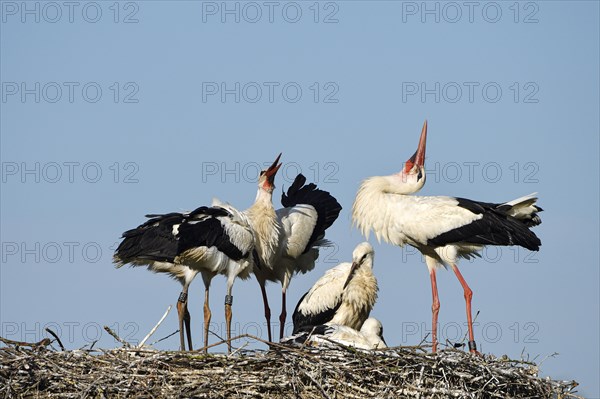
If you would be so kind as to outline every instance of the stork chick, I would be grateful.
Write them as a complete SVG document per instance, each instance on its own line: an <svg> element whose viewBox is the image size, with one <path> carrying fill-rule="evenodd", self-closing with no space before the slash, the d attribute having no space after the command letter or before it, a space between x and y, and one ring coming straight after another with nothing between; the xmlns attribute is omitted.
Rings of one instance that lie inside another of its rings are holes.
<svg viewBox="0 0 600 399"><path fill-rule="evenodd" d="M378 288L377 281L373 273L374 250L368 242L362 242L353 251L352 263L343 263L327 271L299 301L293 315L294 329L293 333L297 333L303 328L330 323L349 327L355 330L359 330L369 315L376 301Z"/></svg>
<svg viewBox="0 0 600 399"><path fill-rule="evenodd" d="M380 321L370 316L363 324L359 332L354 329L346 326L330 323L325 324L312 327L304 327L296 334L285 338L280 342L283 344L302 345L321 346L331 346L332 342L360 349L371 350L388 348L383 336L383 327Z"/></svg>

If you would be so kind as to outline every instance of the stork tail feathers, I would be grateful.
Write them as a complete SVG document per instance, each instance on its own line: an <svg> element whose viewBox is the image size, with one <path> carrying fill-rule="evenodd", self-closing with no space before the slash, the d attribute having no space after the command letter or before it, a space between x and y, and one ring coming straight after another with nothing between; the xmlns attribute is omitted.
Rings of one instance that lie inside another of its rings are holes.
<svg viewBox="0 0 600 399"><path fill-rule="evenodd" d="M118 268L128 263L134 266L146 265L152 261L167 262L172 262L177 253L177 243L172 234L173 226L181 222L184 215L177 213L170 213L163 215L149 215L150 219L143 224L134 229L128 230L122 234L123 240L118 247L113 257L113 261Z"/></svg>
<svg viewBox="0 0 600 399"><path fill-rule="evenodd" d="M501 209L507 207L505 212L509 215L523 222L528 227L532 227L541 224L541 218L536 214L544 210L536 205L537 199L537 193L533 193L505 203L500 206Z"/></svg>

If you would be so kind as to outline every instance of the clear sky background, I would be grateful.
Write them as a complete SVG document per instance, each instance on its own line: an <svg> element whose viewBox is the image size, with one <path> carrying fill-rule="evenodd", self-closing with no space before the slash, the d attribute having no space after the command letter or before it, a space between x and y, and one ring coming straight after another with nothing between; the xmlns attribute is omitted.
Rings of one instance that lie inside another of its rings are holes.
<svg viewBox="0 0 600 399"><path fill-rule="evenodd" d="M543 223L535 229L544 244L538 254L515 248L488 249L481 260L461 262L461 270L473 289L477 341L482 352L541 360L541 374L581 382L580 394L599 398L599 5L596 1L478 2L471 3L368 1L300 2L234 2L166 1L45 3L1 1L1 229L0 336L32 342L46 337L45 326L57 331L68 348L79 348L98 339L97 347L114 347L116 342L101 329L107 324L129 341L140 341L178 296L180 286L167 277L132 268L114 269L110 258L121 233L143 222L145 213L188 210L209 203L214 196L244 209L254 201L257 171L282 151L284 165L276 178L277 199L299 171L337 197L345 209L327 235L336 246L323 252L314 272L295 278L290 285L288 308L290 316L298 299L327 269L350 259L353 247L364 239L350 224L350 209L358 186L365 177L395 173L416 148L423 120L430 121L426 165L429 177L421 195L450 195L497 203L538 191ZM383 322L389 345L417 345L427 333L431 322L431 291L426 267L417 251L374 242L376 252L375 271L381 289L373 315ZM466 333L463 293L453 273L440 272L440 336L456 342ZM266 336L258 283L239 280L234 287L234 332ZM189 291L195 345L201 344L203 286L196 280ZM211 300L215 333L223 335L224 278L214 278ZM151 341L168 335L178 327L175 308ZM280 312L279 286L268 286L274 320ZM178 349L177 335L155 345L164 349Z"/></svg>

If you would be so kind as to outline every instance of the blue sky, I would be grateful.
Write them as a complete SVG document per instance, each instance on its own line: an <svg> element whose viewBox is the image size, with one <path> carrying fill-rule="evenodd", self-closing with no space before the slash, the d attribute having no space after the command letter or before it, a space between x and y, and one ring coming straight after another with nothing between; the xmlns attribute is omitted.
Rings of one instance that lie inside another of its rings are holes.
<svg viewBox="0 0 600 399"><path fill-rule="evenodd" d="M360 181L369 176L395 173L415 150L423 120L428 119L427 183L420 194L460 196L483 201L505 201L538 191L543 223L535 230L544 244L538 254L515 248L488 249L481 260L461 262L461 270L474 291L473 308L479 312L475 332L482 352L542 360L542 375L579 381L582 395L600 398L599 385L599 97L599 7L597 2L431 2L357 1L313 2L74 2L71 7L60 3L1 1L1 203L0 336L31 341L45 338L45 326L57 330L68 348L77 348L96 340L101 348L116 345L100 327L107 324L131 341L140 341L179 294L179 284L141 269L114 269L110 259L121 232L143 222L145 213L187 210L209 203L214 196L245 209L254 201L256 171L282 151L284 165L276 178L277 192L288 186L299 171L338 198L344 209L327 236L336 246L323 251L314 272L295 278L290 285L288 308L290 315L297 300L327 269L350 259L353 247L364 239L351 225L349 212ZM389 345L417 345L431 324L431 295L426 266L417 252L374 242L380 295L372 315L382 320ZM440 337L456 341L466 333L463 293L454 275L442 271L437 278L440 291ZM236 331L266 336L258 284L252 280L235 283L233 312ZM192 284L190 299L195 344L201 343L202 282ZM222 334L224 278L214 279L211 300L215 332ZM151 341L167 335L177 328L174 309ZM273 314L280 313L279 287L268 286ZM156 345L160 348L177 349L176 335Z"/></svg>

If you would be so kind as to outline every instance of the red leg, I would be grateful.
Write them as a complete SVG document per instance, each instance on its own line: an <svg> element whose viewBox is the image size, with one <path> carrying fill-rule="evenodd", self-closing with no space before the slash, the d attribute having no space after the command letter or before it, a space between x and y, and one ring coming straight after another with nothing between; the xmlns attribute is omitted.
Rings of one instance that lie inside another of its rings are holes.
<svg viewBox="0 0 600 399"><path fill-rule="evenodd" d="M267 323L268 335L268 341L272 343L271 326L270 322L271 316L271 312L268 304L268 300L266 291L264 283L259 283L263 300L264 308L264 312Z"/></svg>
<svg viewBox="0 0 600 399"><path fill-rule="evenodd" d="M225 316L226 322L227 336L228 350L228 354L231 354L232 345L231 344L231 328L232 312L231 308L232 296L228 295L226 295L225 304Z"/></svg>
<svg viewBox="0 0 600 399"><path fill-rule="evenodd" d="M474 338L473 326L472 319L471 302L473 294L472 291L463 277L460 272L456 265L452 264L452 268L454 272L462 286L464 291L464 296L466 303L466 309L468 326L469 338L469 348L470 352L474 353L478 353L477 350Z"/></svg>
<svg viewBox="0 0 600 399"><path fill-rule="evenodd" d="M438 296L438 292L436 278L436 273L435 269L430 269L430 275L432 291L432 344L432 351L435 352L437 351L437 326L440 304Z"/></svg>
<svg viewBox="0 0 600 399"><path fill-rule="evenodd" d="M204 309L204 352L207 353L209 328L210 323L211 319L211 311L209 305L209 288L207 285L205 288L205 297L203 311Z"/></svg>
<svg viewBox="0 0 600 399"><path fill-rule="evenodd" d="M184 326L185 314L187 311L187 305L186 307L187 299L187 293L182 292L179 297L177 304L178 318L179 324L180 346L180 351L185 351L184 330Z"/></svg>
<svg viewBox="0 0 600 399"><path fill-rule="evenodd" d="M286 307L286 292L282 290L282 310L281 314L279 318L280 324L280 341L283 337L284 335L286 316L287 316Z"/></svg>

